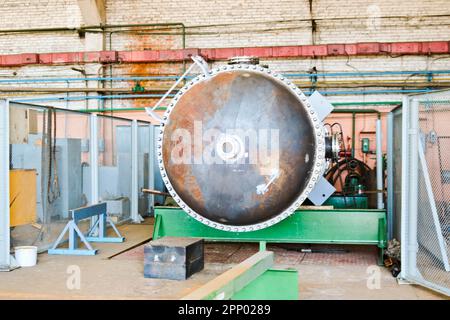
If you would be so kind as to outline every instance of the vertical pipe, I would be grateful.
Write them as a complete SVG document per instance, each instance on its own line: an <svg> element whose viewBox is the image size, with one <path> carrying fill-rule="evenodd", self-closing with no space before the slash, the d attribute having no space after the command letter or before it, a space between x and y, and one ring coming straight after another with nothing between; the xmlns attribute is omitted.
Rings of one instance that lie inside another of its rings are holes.
<svg viewBox="0 0 450 320"><path fill-rule="evenodd" d="M418 246L417 243L417 226L418 204L418 142L419 138L418 131L418 110L419 102L417 99L413 99L410 106L409 127L408 131L410 144L409 157L410 165L408 175L409 179L408 183L409 187L409 196L408 194L409 210L404 214L408 214L408 256L409 254L408 266L409 274L413 276L417 273L417 267L416 262Z"/></svg>
<svg viewBox="0 0 450 320"><path fill-rule="evenodd" d="M3 270L7 271L10 270L10 210L9 206L10 202L9 193L9 169L10 165L9 154L9 104L8 100L0 100L0 211L0 271Z"/></svg>
<svg viewBox="0 0 450 320"><path fill-rule="evenodd" d="M351 153L353 159L355 156L355 147L356 129L356 112L352 112L352 148Z"/></svg>
<svg viewBox="0 0 450 320"><path fill-rule="evenodd" d="M377 168L376 173L377 179L377 208L380 209L384 209L383 196L383 172L382 149L382 138L381 123L381 119L377 119L376 124L376 150Z"/></svg>
<svg viewBox="0 0 450 320"><path fill-rule="evenodd" d="M402 103L402 121L401 158L401 169L402 167L401 178L401 228L400 232L401 236L400 242L401 244L401 258L402 266L400 276L401 279L406 279L409 272L408 265L409 258L408 249L408 240L407 236L408 222L407 220L409 208L408 193L409 185L408 175L409 169L409 120L408 122L410 100L408 96L404 96Z"/></svg>
<svg viewBox="0 0 450 320"><path fill-rule="evenodd" d="M393 130L394 122L394 117L393 112L389 112L387 119L387 181L387 218L388 226L387 224L388 234L388 240L391 240L393 237L393 230L394 216L393 218L394 210L394 174L393 167L394 163L393 160L394 152L393 148L394 134Z"/></svg>
<svg viewBox="0 0 450 320"><path fill-rule="evenodd" d="M149 126L148 124L149 130L149 156L148 154L149 161L148 166L149 166L148 170L149 174L148 178L149 180L148 185L150 189L155 189L155 160L154 156L156 152L155 136L155 132L156 128L155 126L150 124ZM149 197L150 212L154 215L155 196L152 194L150 194Z"/></svg>
<svg viewBox="0 0 450 320"><path fill-rule="evenodd" d="M90 176L91 187L90 202L91 205L99 203L99 196L98 192L99 188L98 181L98 119L96 114L91 114L90 119L90 169L91 167ZM97 221L98 217L90 217L90 228L94 227Z"/></svg>
<svg viewBox="0 0 450 320"><path fill-rule="evenodd" d="M140 223L141 221L138 210L138 200L139 202L138 194L139 190L138 183L138 125L137 120L133 120L131 127L131 173L132 177L131 186L131 218L134 223Z"/></svg>
<svg viewBox="0 0 450 320"><path fill-rule="evenodd" d="M97 204L99 201L99 195L98 190L99 192L98 175L98 119L96 114L90 114L90 152L91 182L91 204Z"/></svg>
<svg viewBox="0 0 450 320"><path fill-rule="evenodd" d="M77 234L74 229L75 228L71 227L69 229L69 233L68 237L69 241L68 248L70 250L76 250L78 246L78 238Z"/></svg>

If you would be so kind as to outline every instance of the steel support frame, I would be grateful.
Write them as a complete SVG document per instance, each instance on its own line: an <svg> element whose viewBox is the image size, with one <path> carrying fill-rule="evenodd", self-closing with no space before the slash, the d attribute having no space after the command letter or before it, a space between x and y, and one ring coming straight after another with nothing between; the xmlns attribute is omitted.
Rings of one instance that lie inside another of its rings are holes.
<svg viewBox="0 0 450 320"><path fill-rule="evenodd" d="M90 117L90 156L91 178L90 176L91 182L91 204L96 204L99 200L99 194L98 171L98 119L96 114L91 114Z"/></svg>
<svg viewBox="0 0 450 320"><path fill-rule="evenodd" d="M97 204L72 210L70 212L72 219L68 221L65 227L62 231L53 245L48 251L48 255L95 255L98 251L91 246L90 242L98 242L119 243L124 242L125 239L120 233L112 221L107 215L107 203L100 203ZM97 217L94 224L85 235L78 227L78 222L91 217ZM110 224L117 236L115 237L108 237L106 234L106 226L108 222ZM68 248L57 248L63 242L63 238L68 232ZM78 249L78 238L84 243L86 249Z"/></svg>
<svg viewBox="0 0 450 320"><path fill-rule="evenodd" d="M402 175L401 204L401 255L403 264L399 278L405 280L409 270L408 239L408 229L407 215L405 210L409 210L409 205L408 198L410 178L408 174L410 168L408 155L409 153L409 119L410 110L409 97L405 96L402 103L402 170L401 177Z"/></svg>
<svg viewBox="0 0 450 320"><path fill-rule="evenodd" d="M138 182L138 125L137 120L133 120L131 126L131 179L131 183L132 187L131 194L131 219L133 223L141 223L143 220L139 213L139 192L138 187L139 189Z"/></svg>
<svg viewBox="0 0 450 320"><path fill-rule="evenodd" d="M149 146L148 173L148 178L149 180L148 187L153 190L155 189L155 169L154 171L155 165L154 150L156 150L155 135L155 131L156 127L152 124L148 125L149 129ZM153 194L149 194L148 196L151 214L154 214L155 201L155 197Z"/></svg>
<svg viewBox="0 0 450 320"><path fill-rule="evenodd" d="M90 166L91 170L90 175L91 186L90 191L91 204L97 204L99 201L99 182L98 177L99 179L98 169L99 165L98 160L98 118L96 114L91 114L89 119L90 123L90 155L89 153L90 161ZM96 217L92 217L90 223L92 228L96 223Z"/></svg>
<svg viewBox="0 0 450 320"><path fill-rule="evenodd" d="M394 114L390 111L387 116L387 228L388 240L393 240L394 212L394 158Z"/></svg>
<svg viewBox="0 0 450 320"><path fill-rule="evenodd" d="M9 194L9 168L10 164L9 155L9 101L1 99L0 102L0 271L9 271L11 262L10 253L10 210L9 205L10 201Z"/></svg>
<svg viewBox="0 0 450 320"><path fill-rule="evenodd" d="M377 119L376 124L376 163L377 165L376 170L376 174L377 180L376 178L377 190L377 209L384 209L383 188L383 171L382 148L382 134L381 119Z"/></svg>
<svg viewBox="0 0 450 320"><path fill-rule="evenodd" d="M401 209L402 213L401 226L401 233L402 237L401 245L402 267L400 275L400 279L407 279L408 275L413 277L417 277L417 253L418 249L417 236L418 193L418 107L419 103L417 99L410 101L410 97L404 97L403 102L402 133L402 200Z"/></svg>
<svg viewBox="0 0 450 320"><path fill-rule="evenodd" d="M317 210L298 210L291 216L268 228L251 232L229 232L215 229L207 226L190 217L181 208L167 207L155 207L155 222L153 236L154 240L164 236L193 237L201 237L207 241L230 242L256 242L265 241L269 243L303 243L352 244L373 245L379 247L379 263L382 264L384 251L387 243L386 225L386 210L380 210L361 209L355 210L349 209Z"/></svg>

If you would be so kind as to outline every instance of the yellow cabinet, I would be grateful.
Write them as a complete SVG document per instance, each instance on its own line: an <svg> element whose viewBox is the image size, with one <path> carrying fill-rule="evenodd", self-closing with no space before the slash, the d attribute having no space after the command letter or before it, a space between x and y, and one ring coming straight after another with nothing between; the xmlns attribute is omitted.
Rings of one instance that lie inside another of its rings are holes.
<svg viewBox="0 0 450 320"><path fill-rule="evenodd" d="M34 223L36 222L37 211L36 196L37 198L36 186L37 172L33 169L15 169L10 171L10 227Z"/></svg>

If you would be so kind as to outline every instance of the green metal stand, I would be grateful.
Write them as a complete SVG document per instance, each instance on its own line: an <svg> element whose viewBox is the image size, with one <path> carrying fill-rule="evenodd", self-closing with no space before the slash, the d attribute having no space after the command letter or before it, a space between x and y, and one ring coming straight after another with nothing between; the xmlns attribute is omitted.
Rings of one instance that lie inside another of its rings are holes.
<svg viewBox="0 0 450 320"><path fill-rule="evenodd" d="M268 228L251 232L230 232L218 230L207 226L195 220L178 207L155 207L155 223L153 236L154 240L164 236L189 237L200 237L208 241L237 242L258 242L263 241L271 243L351 244L372 245L379 247L379 264L383 264L383 254L387 243L386 222L386 210L361 209L298 210L291 216Z"/></svg>

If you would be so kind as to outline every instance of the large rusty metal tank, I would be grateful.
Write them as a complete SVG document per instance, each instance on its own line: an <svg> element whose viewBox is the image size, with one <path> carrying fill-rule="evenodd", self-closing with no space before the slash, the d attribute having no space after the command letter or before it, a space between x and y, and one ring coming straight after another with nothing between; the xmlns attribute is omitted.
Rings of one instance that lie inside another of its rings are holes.
<svg viewBox="0 0 450 320"><path fill-rule="evenodd" d="M303 203L322 176L325 164L325 133L320 116L300 89L284 77L256 64L234 61L195 78L184 86L172 100L164 116L157 147L161 174L169 192L184 211L197 220L211 227L227 231L252 231L268 227L289 216Z"/></svg>

